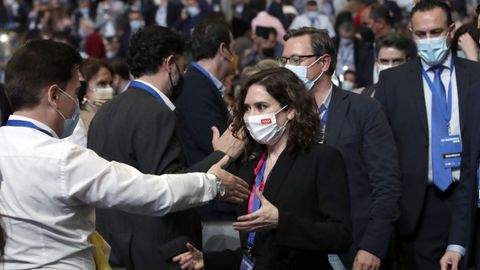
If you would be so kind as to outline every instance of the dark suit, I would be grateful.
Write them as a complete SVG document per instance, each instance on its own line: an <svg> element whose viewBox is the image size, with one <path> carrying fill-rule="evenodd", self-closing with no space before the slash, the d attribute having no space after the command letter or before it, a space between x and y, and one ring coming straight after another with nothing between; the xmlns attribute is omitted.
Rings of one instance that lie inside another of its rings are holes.
<svg viewBox="0 0 480 270"><path fill-rule="evenodd" d="M399 221L399 230L403 237L405 256L408 264L415 263L418 269L436 269L448 243L465 246L463 231L450 230L450 214L452 207L452 199L457 190L457 184L453 183L447 191L442 193L431 184L428 184L429 134L420 60L416 59L397 67L386 70L381 73L376 89L375 97L383 104L394 134L400 161L402 182L401 215ZM468 88L474 83L479 81L480 65L474 62L454 57L459 104L460 128L463 129ZM416 269L411 264L409 269Z"/></svg>
<svg viewBox="0 0 480 270"><path fill-rule="evenodd" d="M229 113L219 90L213 82L204 74L191 64L184 76L184 81L178 97L175 102L176 108L175 112L178 118L177 133L184 149L187 161L187 164L194 164L214 151L211 143L212 137L211 127L216 126L222 134L227 128ZM224 202L212 201L206 206L200 207L200 212L203 220L233 220L235 216L235 212L236 206Z"/></svg>
<svg viewBox="0 0 480 270"><path fill-rule="evenodd" d="M462 234L467 248L467 253L463 261L468 261L470 266L476 266L476 270L480 269L480 234L479 209L477 205L479 201L478 192L479 189L477 172L479 168L480 156L480 123L477 118L480 114L480 107L478 103L480 99L480 82L470 88L467 98L466 117L464 128L462 131L462 138L463 150L462 155L461 178L455 194L455 211L452 212L452 231L457 231Z"/></svg>
<svg viewBox="0 0 480 270"><path fill-rule="evenodd" d="M177 173L185 170L181 148L174 134L176 123L175 114L164 104L156 99L149 93L137 88L131 87L126 91L101 107L92 121L88 136L88 146L104 158L128 164L147 174L154 174ZM180 269L177 265L171 264L171 257L184 251L185 241L191 241L201 248L201 227L199 218L195 211L190 210L173 213L162 217L153 217L129 214L114 210L97 209L97 229L112 247L111 263L117 265L123 265L130 269ZM215 152L195 166L191 167L186 171L207 171L210 166L223 157L223 153ZM184 236L183 240L178 238Z"/></svg>
<svg viewBox="0 0 480 270"><path fill-rule="evenodd" d="M177 3L172 1L168 1L167 8L167 14L166 19L167 27L172 27L176 21L180 18L181 11L183 7L182 3ZM152 2L147 1L144 6L144 13L145 21L146 25L156 24L156 16L159 6Z"/></svg>
<svg viewBox="0 0 480 270"><path fill-rule="evenodd" d="M10 106L6 97L6 96L3 84L0 84L0 126L1 126L5 125L8 118L11 113Z"/></svg>
<svg viewBox="0 0 480 270"><path fill-rule="evenodd" d="M399 214L399 207L398 203L400 194L399 172L394 138L380 104L373 99L333 87L328 113L325 143L339 149L345 161L348 174L352 217L353 243L348 253L340 257L347 268L352 268L354 257L358 249L363 249L383 259L387 253L390 237Z"/></svg>
<svg viewBox="0 0 480 270"><path fill-rule="evenodd" d="M278 159L270 174L263 193L268 200L279 209L279 223L277 228L261 232L257 232L252 253L256 260L255 265L255 270L288 269L331 269L327 257L327 253L342 252L348 249L351 239L351 229L348 188L344 165L340 153L332 148L325 145L315 144L302 153L289 153L285 150ZM242 254L242 248L235 251L204 252L205 268L210 270L221 269L233 269L238 270ZM255 175L253 171L259 161L258 157L246 162L239 172L238 176L247 181L251 188L254 183ZM241 233L242 246L245 250L247 234ZM247 210L247 202L242 205L240 214L245 214Z"/></svg>

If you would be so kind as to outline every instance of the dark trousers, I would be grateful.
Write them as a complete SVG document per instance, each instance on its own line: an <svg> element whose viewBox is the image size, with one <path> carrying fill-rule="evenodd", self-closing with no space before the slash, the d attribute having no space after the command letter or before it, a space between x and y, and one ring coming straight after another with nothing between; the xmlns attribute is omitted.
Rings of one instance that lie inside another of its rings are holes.
<svg viewBox="0 0 480 270"><path fill-rule="evenodd" d="M406 237L402 236L400 241L401 261L403 265L402 269L415 270L440 270L440 260L445 252L448 243L448 239L450 223L450 218L451 214L446 202L450 195L450 192L442 192L433 186L428 186L422 212L415 232L411 235Z"/></svg>

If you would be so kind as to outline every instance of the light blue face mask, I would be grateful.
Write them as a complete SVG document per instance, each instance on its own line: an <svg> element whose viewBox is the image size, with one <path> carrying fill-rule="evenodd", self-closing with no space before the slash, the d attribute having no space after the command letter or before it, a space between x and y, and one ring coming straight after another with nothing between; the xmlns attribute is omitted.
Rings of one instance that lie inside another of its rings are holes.
<svg viewBox="0 0 480 270"><path fill-rule="evenodd" d="M200 13L200 9L198 7L194 6L190 6L188 7L187 8L187 12L191 18L192 17L193 17L199 14Z"/></svg>
<svg viewBox="0 0 480 270"><path fill-rule="evenodd" d="M64 120L64 127L62 135L59 137L63 139L70 136L73 132L79 120L80 112L80 107L78 101L77 101L71 96L63 90L59 88L60 91L71 99L76 105L75 110L72 115L72 117L68 119L58 110L57 111L62 117Z"/></svg>
<svg viewBox="0 0 480 270"><path fill-rule="evenodd" d="M133 20L129 23L130 25L131 33L133 33L137 31L141 28L145 26L145 22L142 20Z"/></svg>
<svg viewBox="0 0 480 270"><path fill-rule="evenodd" d="M307 76L308 70L308 69L322 59L325 56L321 56L323 57L320 57L311 64L308 66L298 66L289 64L285 65L285 67L297 75L297 76L304 84L307 90L310 91L314 85L316 81L318 81L323 74L323 70L314 80L309 80Z"/></svg>
<svg viewBox="0 0 480 270"><path fill-rule="evenodd" d="M430 66L435 66L441 63L446 57L448 53L449 49L447 45L447 37L449 34L448 32L447 35L434 38L417 40L415 42L417 47L418 55Z"/></svg>
<svg viewBox="0 0 480 270"><path fill-rule="evenodd" d="M316 19L318 17L319 13L315 11L308 11L306 14L309 19L312 20Z"/></svg>

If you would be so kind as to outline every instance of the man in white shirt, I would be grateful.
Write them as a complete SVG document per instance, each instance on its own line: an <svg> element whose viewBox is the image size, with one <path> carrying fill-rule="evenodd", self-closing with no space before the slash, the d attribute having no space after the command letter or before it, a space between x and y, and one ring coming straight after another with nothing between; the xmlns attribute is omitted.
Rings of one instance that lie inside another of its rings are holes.
<svg viewBox="0 0 480 270"><path fill-rule="evenodd" d="M292 22L289 29L297 29L303 27L313 27L319 29L323 29L327 31L330 37L335 37L335 31L331 22L328 16L319 13L317 1L311 0L306 2L306 12L302 14L297 16Z"/></svg>
<svg viewBox="0 0 480 270"><path fill-rule="evenodd" d="M90 150L59 139L70 135L78 120L79 106L74 94L80 85L78 77L78 66L81 61L80 55L70 46L47 40L36 40L28 43L18 49L7 64L6 73L6 93L14 112L7 122L7 126L0 129L0 218L7 237L3 265L7 269L95 269L91 245L86 240L95 228L94 207L113 208L139 214L160 215L205 203L219 195L231 201L241 201L249 195L241 180L222 170L219 163L213 166L207 174L199 173L155 176L142 174L134 168L117 162L108 162Z"/></svg>

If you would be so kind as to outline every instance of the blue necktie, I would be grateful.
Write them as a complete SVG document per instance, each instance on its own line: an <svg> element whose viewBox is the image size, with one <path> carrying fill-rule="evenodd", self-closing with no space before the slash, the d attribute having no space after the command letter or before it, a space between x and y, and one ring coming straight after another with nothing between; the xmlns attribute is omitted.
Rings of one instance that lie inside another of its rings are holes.
<svg viewBox="0 0 480 270"><path fill-rule="evenodd" d="M443 66L437 66L430 69L435 73L433 83L434 89L431 89L432 93L431 120L431 141L432 163L432 168L433 182L440 190L444 191L449 187L452 182L452 174L450 168L445 168L441 150L441 139L449 137L448 126L449 124L444 116L447 110L447 103L445 89L441 79L441 74L444 68Z"/></svg>

